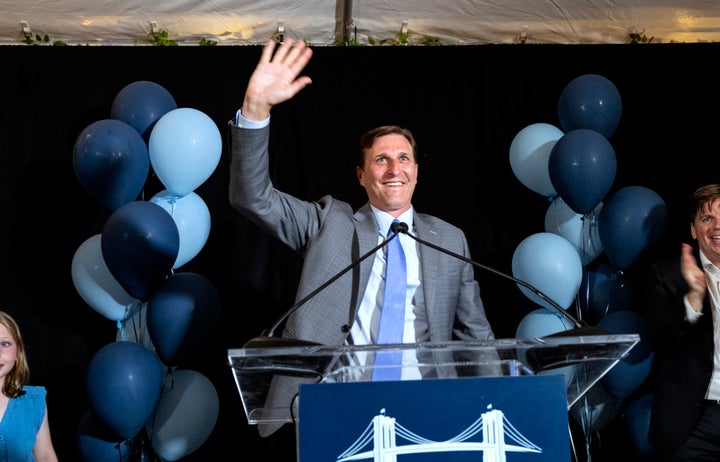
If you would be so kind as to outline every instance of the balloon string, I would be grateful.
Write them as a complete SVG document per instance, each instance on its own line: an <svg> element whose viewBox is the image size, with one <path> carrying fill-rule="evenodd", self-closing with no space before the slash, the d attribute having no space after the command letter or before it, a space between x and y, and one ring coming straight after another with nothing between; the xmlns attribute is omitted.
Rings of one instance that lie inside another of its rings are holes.
<svg viewBox="0 0 720 462"><path fill-rule="evenodd" d="M583 267L582 277L581 290L584 285L584 293L582 290L578 291L576 302L576 312L578 319L583 320L582 311L583 301L586 302L584 306L589 307L590 305L590 282L589 280L590 276L587 267Z"/></svg>
<svg viewBox="0 0 720 462"><path fill-rule="evenodd" d="M615 274L619 283L615 285L615 287L612 292L607 301L604 312L604 316L607 316L609 314L611 303L615 298L619 296L620 293L625 286L624 276L624 272L622 270L618 270Z"/></svg>
<svg viewBox="0 0 720 462"><path fill-rule="evenodd" d="M591 459L591 452L592 430L592 422L594 414L594 411L590 408L590 404L588 400L587 393L583 397L581 420L582 422L583 434L585 442L585 447L587 459L589 462Z"/></svg>
<svg viewBox="0 0 720 462"><path fill-rule="evenodd" d="M582 267L582 279L584 284L581 283L581 287L585 287L584 293L578 292L576 307L576 312L578 319L582 319L582 303L584 300L586 308L590 306L590 287L589 280L590 276L587 269L587 265L584 261L587 254L585 245L586 243L584 236L589 236L589 234L585 233L586 226L588 226L588 223L586 219L587 215L581 216L582 227L581 236L582 236L580 246L580 252Z"/></svg>
<svg viewBox="0 0 720 462"><path fill-rule="evenodd" d="M133 307L134 303L132 304L126 305L123 317L122 319L116 319L116 326L119 331L120 329L120 336L123 341L127 340L126 330L125 330L123 321L127 319L132 315L133 311Z"/></svg>

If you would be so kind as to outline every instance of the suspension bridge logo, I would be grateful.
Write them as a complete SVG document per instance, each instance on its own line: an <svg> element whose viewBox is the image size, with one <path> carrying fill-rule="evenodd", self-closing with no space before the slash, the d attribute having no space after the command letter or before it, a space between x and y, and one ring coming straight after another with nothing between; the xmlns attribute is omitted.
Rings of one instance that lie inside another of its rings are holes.
<svg viewBox="0 0 720 462"><path fill-rule="evenodd" d="M337 456L337 462L372 460L376 462L396 462L398 457L406 454L459 452L483 452L483 462L505 462L507 452L542 453L542 449L528 439L509 422L502 411L494 409L489 405L488 410L461 432L452 438L441 441L429 439L417 434L392 417L385 415L385 409L381 409L380 413L374 417L356 440L345 450ZM481 441L474 441L479 433Z"/></svg>
<svg viewBox="0 0 720 462"><path fill-rule="evenodd" d="M565 375L510 377L463 377L450 379L306 384L300 386L298 425L299 460L311 462L435 462L439 461L456 462L554 462L571 459Z"/></svg>

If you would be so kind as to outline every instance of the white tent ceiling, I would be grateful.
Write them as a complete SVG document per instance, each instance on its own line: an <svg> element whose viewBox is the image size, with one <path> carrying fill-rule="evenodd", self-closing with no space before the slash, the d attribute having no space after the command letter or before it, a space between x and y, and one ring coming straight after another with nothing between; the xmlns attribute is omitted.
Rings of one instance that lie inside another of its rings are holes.
<svg viewBox="0 0 720 462"><path fill-rule="evenodd" d="M627 43L632 32L656 42L720 42L720 0L414 0L394 1L372 0L300 0L288 1L264 0L0 0L0 45L22 45L25 37L48 36L51 41L62 41L70 45L152 45L152 33L166 31L169 38L181 45L198 45L202 39L217 41L219 45L258 45L279 32L296 39L303 39L316 46L331 46L353 39L360 45L396 38L406 30L408 44L422 44L434 39L443 44L558 43L562 44Z"/></svg>

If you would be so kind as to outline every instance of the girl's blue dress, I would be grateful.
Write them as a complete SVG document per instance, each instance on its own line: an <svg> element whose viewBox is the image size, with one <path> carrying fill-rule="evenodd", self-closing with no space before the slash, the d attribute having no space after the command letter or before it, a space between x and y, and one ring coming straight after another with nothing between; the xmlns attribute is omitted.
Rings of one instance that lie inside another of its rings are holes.
<svg viewBox="0 0 720 462"><path fill-rule="evenodd" d="M26 393L19 397L10 399L8 406L0 423L0 462L35 462L32 450L36 441L36 437L43 421L46 405L46 388L39 386L28 386L22 387Z"/></svg>

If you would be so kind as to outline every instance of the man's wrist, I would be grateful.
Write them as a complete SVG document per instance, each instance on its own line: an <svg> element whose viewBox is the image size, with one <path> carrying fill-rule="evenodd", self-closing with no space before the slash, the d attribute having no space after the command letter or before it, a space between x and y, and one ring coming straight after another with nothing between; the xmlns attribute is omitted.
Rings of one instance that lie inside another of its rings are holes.
<svg viewBox="0 0 720 462"><path fill-rule="evenodd" d="M244 116L243 110L241 107L236 113L235 124L239 127L243 128L252 129L263 128L269 124L270 117L269 115L263 120L256 120L250 119Z"/></svg>

